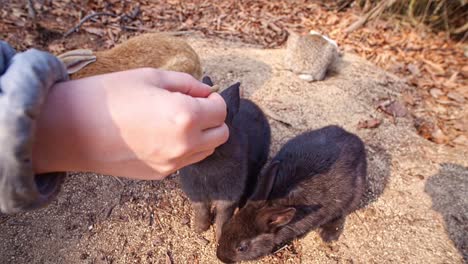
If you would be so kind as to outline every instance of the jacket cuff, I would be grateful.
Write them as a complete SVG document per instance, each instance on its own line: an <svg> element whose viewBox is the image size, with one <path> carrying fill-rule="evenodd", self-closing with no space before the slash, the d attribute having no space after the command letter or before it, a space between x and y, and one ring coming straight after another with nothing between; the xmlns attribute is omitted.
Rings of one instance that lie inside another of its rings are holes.
<svg viewBox="0 0 468 264"><path fill-rule="evenodd" d="M69 80L64 64L52 54L33 49L20 53L15 54L15 50L5 42L0 41L0 144L1 148L0 155L0 211L7 213L14 213L41 207L51 201L58 192L65 175L65 172L50 173L39 175L34 174L32 163L32 148L34 140L36 127L36 120L41 110L46 97L51 87L57 82Z"/></svg>

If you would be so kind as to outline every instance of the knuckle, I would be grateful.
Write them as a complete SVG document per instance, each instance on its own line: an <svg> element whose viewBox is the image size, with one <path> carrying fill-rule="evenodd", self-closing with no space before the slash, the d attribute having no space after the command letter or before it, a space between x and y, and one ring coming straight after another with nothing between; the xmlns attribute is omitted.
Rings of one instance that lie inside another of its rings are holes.
<svg viewBox="0 0 468 264"><path fill-rule="evenodd" d="M188 109L184 109L177 114L175 118L175 122L177 126L185 131L185 130L194 126L196 122L196 117L194 113Z"/></svg>
<svg viewBox="0 0 468 264"><path fill-rule="evenodd" d="M176 159L182 156L190 151L190 144L187 143L189 142L184 142L184 141L177 144L178 145L173 148L173 154L172 152L173 159Z"/></svg>
<svg viewBox="0 0 468 264"><path fill-rule="evenodd" d="M223 124L222 142L222 143L226 143L224 142L228 141L230 134L228 126L225 124Z"/></svg>

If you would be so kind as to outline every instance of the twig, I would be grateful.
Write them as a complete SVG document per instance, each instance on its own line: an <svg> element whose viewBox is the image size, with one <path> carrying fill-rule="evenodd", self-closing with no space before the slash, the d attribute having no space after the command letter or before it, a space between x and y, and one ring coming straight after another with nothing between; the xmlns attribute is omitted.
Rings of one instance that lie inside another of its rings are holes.
<svg viewBox="0 0 468 264"><path fill-rule="evenodd" d="M360 18L343 31L348 34L362 26L372 17L375 15L380 13L387 8L393 5L396 1L397 0L385 0L376 5L376 6L362 17Z"/></svg>
<svg viewBox="0 0 468 264"><path fill-rule="evenodd" d="M156 218L159 228L162 230L164 230L162 225L161 220L160 220L158 215L153 213L153 216L155 220Z"/></svg>
<svg viewBox="0 0 468 264"><path fill-rule="evenodd" d="M160 33L172 35L177 36L181 35L192 34L196 32L194 31L189 31L191 30L185 31L170 31L166 32L144 27L139 27L129 26L121 25L123 26L110 25L109 27L120 29L130 30L147 32L152 33Z"/></svg>
<svg viewBox="0 0 468 264"><path fill-rule="evenodd" d="M165 263L168 264L173 264L173 262L170 251L168 250L166 253L166 258Z"/></svg>
<svg viewBox="0 0 468 264"><path fill-rule="evenodd" d="M119 182L121 186L125 186L125 184L119 177L115 176L113 176L114 179Z"/></svg>
<svg viewBox="0 0 468 264"><path fill-rule="evenodd" d="M63 37L67 37L78 30L86 21L97 16L108 16L117 17L119 16L111 13L101 12L97 12L99 13L90 14L86 16L82 19L80 21L78 24L66 32Z"/></svg>
<svg viewBox="0 0 468 264"><path fill-rule="evenodd" d="M29 16L34 20L36 18L37 12L34 6L34 4L33 0L28 0L27 2L28 12Z"/></svg>
<svg viewBox="0 0 468 264"><path fill-rule="evenodd" d="M289 244L286 244L284 245L273 252L273 254L275 254L281 251L290 246Z"/></svg>

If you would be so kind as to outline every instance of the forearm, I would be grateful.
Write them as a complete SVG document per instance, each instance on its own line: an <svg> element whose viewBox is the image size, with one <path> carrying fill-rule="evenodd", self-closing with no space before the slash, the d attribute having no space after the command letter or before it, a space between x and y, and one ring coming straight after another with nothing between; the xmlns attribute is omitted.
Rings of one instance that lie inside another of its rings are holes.
<svg viewBox="0 0 468 264"><path fill-rule="evenodd" d="M153 170L138 157L121 133L129 134L128 129L120 126L115 120L115 115L119 115L111 105L111 101L119 100L130 102L126 104L120 104L120 113L129 113L127 119L139 118L131 115L139 105L120 89L106 83L107 79L102 77L98 78L93 77L80 80L60 83L53 87L46 101L42 112L38 120L36 139L34 146L34 169L39 173L58 171L90 171L105 174L138 178L139 175L133 175L131 171L140 171L145 170L155 178L159 178L158 172Z"/></svg>

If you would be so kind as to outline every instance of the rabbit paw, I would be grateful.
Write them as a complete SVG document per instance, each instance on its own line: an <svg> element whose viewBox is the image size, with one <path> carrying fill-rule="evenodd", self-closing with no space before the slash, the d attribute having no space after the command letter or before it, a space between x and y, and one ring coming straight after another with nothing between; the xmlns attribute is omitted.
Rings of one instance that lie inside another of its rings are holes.
<svg viewBox="0 0 468 264"><path fill-rule="evenodd" d="M305 81L306 81L310 82L315 80L315 79L312 75L308 74L300 74L299 77L301 79Z"/></svg>

